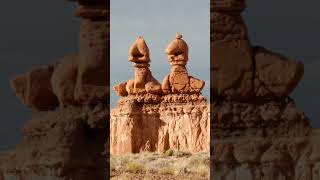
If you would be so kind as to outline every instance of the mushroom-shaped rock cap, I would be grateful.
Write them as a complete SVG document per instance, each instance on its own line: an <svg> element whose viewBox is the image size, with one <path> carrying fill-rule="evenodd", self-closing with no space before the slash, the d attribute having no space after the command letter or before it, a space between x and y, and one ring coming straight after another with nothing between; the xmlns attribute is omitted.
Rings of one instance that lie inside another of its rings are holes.
<svg viewBox="0 0 320 180"><path fill-rule="evenodd" d="M188 53L189 49L187 43L182 39L182 35L178 33L176 34L176 38L171 42L170 43L167 47L165 51L168 55L169 60L172 61L188 61Z"/></svg>
<svg viewBox="0 0 320 180"><path fill-rule="evenodd" d="M143 37L139 36L136 40L132 45L130 48L129 53L129 59L131 62L142 63L146 63L150 62L150 58L149 49Z"/></svg>

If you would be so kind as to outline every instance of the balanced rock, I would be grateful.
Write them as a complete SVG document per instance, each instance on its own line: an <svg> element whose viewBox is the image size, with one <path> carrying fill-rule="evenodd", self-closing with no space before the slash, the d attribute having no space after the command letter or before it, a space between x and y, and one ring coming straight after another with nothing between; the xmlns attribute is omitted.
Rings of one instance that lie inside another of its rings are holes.
<svg viewBox="0 0 320 180"><path fill-rule="evenodd" d="M187 72L186 66L188 59L188 51L189 51L187 43L182 39L182 35L178 34L177 34L175 39L169 44L166 50L166 52L168 56L168 60L171 66L172 66L170 74L165 77L162 84L162 89L165 94L174 93L200 93L203 88L205 84L205 82L201 80L195 78L188 75L188 70Z"/></svg>
<svg viewBox="0 0 320 180"><path fill-rule="evenodd" d="M149 49L144 39L140 35L132 45L130 48L129 53L129 59L131 62L140 63L149 63L150 61L150 56Z"/></svg>
<svg viewBox="0 0 320 180"><path fill-rule="evenodd" d="M146 93L157 94L161 94L162 92L161 86L159 82L153 77L151 72L149 69L150 56L149 49L143 37L139 36L136 40L132 45L129 51L129 61L134 62L135 64L135 70L134 79L132 79L124 83L121 83L113 87L113 90L120 96L125 96L135 94L142 94Z"/></svg>
<svg viewBox="0 0 320 180"><path fill-rule="evenodd" d="M143 151L160 152L164 152L170 149L175 150L182 150L192 152L209 151L210 133L210 108L206 99L200 94L205 82L188 75L185 66L188 60L188 45L181 39L182 35L177 35L177 38L168 46L167 50L169 62L173 66L170 75L167 76L162 86L153 77L149 69L149 51L144 40L140 37L135 41L130 50L129 60L135 63L135 78L124 83L120 83L112 88L120 97L116 107L111 111L110 124L110 154L117 154L138 153ZM163 95L162 91L168 93Z"/></svg>
<svg viewBox="0 0 320 180"><path fill-rule="evenodd" d="M43 111L47 110L51 110L58 106L58 100L53 92L50 81L51 77L53 73L53 66L47 66L45 67L41 67L35 68L25 74L17 76L15 79L11 80L11 86L19 99L25 104L29 107L35 110L39 110Z"/></svg>

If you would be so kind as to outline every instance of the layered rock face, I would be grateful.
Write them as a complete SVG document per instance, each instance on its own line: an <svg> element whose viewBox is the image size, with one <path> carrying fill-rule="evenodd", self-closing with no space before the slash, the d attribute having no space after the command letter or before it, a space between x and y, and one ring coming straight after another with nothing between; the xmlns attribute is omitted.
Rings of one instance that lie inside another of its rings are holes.
<svg viewBox="0 0 320 180"><path fill-rule="evenodd" d="M289 95L302 77L303 73L303 64L277 54L258 46L252 46L248 37L246 28L240 14L245 7L245 1L241 0L213 0L211 3L211 52L212 70L211 77L213 81L213 96L237 100L254 98L258 96L261 97L285 97Z"/></svg>
<svg viewBox="0 0 320 180"><path fill-rule="evenodd" d="M70 54L60 59L52 65L36 68L25 74L20 75L11 81L11 85L18 98L26 105L32 109L32 119L22 128L23 141L13 150L1 157L0 172L0 179L11 180L33 180L37 179L64 180L75 179L79 180L96 179L107 179L106 159L103 154L107 140L107 134L109 108L108 95L108 79L109 69L108 65L109 51L109 2L104 0L86 1L78 0L79 7L75 14L83 18L80 35L80 53Z"/></svg>
<svg viewBox="0 0 320 180"><path fill-rule="evenodd" d="M303 64L259 46L252 46L249 40L248 35L240 14L245 8L245 0L212 0L211 5L211 28L211 61L213 68L211 74L212 82L211 123L211 144L212 170L211 174L213 179L226 179L239 180L246 179L250 180L305 179L319 179L319 144L316 140L319 136L318 130L310 128L308 119L305 114L298 109L293 100L289 96L296 86L303 75Z"/></svg>
<svg viewBox="0 0 320 180"><path fill-rule="evenodd" d="M110 142L111 154L138 153L142 151L156 151L163 152L169 149L182 150L194 152L205 151L209 151L209 109L207 100L200 94L205 82L188 75L186 67L188 59L188 46L179 33L176 38L170 43L166 51L168 55L169 62L172 66L170 74L165 77L162 84L153 78L149 68L148 70L150 60L149 55L149 50L143 38L139 37L132 46L129 52L129 60L135 63L135 75L133 80L113 86L120 98L115 109L112 109L110 123Z"/></svg>

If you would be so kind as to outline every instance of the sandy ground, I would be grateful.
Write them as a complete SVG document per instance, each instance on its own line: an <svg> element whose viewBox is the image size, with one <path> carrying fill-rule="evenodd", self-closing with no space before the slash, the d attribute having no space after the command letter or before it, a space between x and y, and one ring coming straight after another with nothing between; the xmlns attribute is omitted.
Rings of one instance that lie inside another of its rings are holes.
<svg viewBox="0 0 320 180"><path fill-rule="evenodd" d="M117 156L112 155L110 158L110 171L112 180L172 180L208 180L210 173L210 154L205 152L194 154L179 151L175 152L170 150L163 154L155 153L149 153L149 152L137 154L132 154Z"/></svg>
<svg viewBox="0 0 320 180"><path fill-rule="evenodd" d="M135 173L119 172L113 171L111 174L111 180L207 180L210 178L207 176L202 176L198 174L194 173L180 175L162 174L143 173Z"/></svg>

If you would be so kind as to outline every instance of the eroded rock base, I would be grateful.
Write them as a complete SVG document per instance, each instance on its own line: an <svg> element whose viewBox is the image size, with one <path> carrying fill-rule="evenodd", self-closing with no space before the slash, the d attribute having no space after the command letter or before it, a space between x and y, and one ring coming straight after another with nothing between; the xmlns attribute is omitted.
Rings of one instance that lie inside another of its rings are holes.
<svg viewBox="0 0 320 180"><path fill-rule="evenodd" d="M106 128L107 116L106 118L107 109L102 103L94 106L61 108L55 111L45 112L35 112L31 120L23 129L23 141L17 146L15 150L8 153L2 158L4 163L1 164L1 169L3 172L4 179L13 180L64 180L75 179L79 180L96 179L106 179L105 162L105 157L103 156L104 146L106 142Z"/></svg>
<svg viewBox="0 0 320 180"><path fill-rule="evenodd" d="M319 150L320 144L317 140L319 137L319 130L311 128L309 124L308 119L303 112L299 111L292 99L288 98L274 100L259 100L247 102L240 102L224 100L220 101L215 101L212 105L212 110L211 139L211 164L212 162L211 173L213 179L243 179L256 180L283 179L287 180L298 179L319 179L318 175L320 171L319 165L320 161L320 155Z"/></svg>
<svg viewBox="0 0 320 180"><path fill-rule="evenodd" d="M126 97L121 97L116 108L112 110L111 114L110 125L111 129L110 140L111 154L115 154L138 153L142 151L156 151L163 152L169 149L178 150L184 150L192 152L209 151L209 144L210 140L209 133L209 109L207 101L201 94L171 94L162 96L151 94L147 94L143 95L130 95Z"/></svg>

